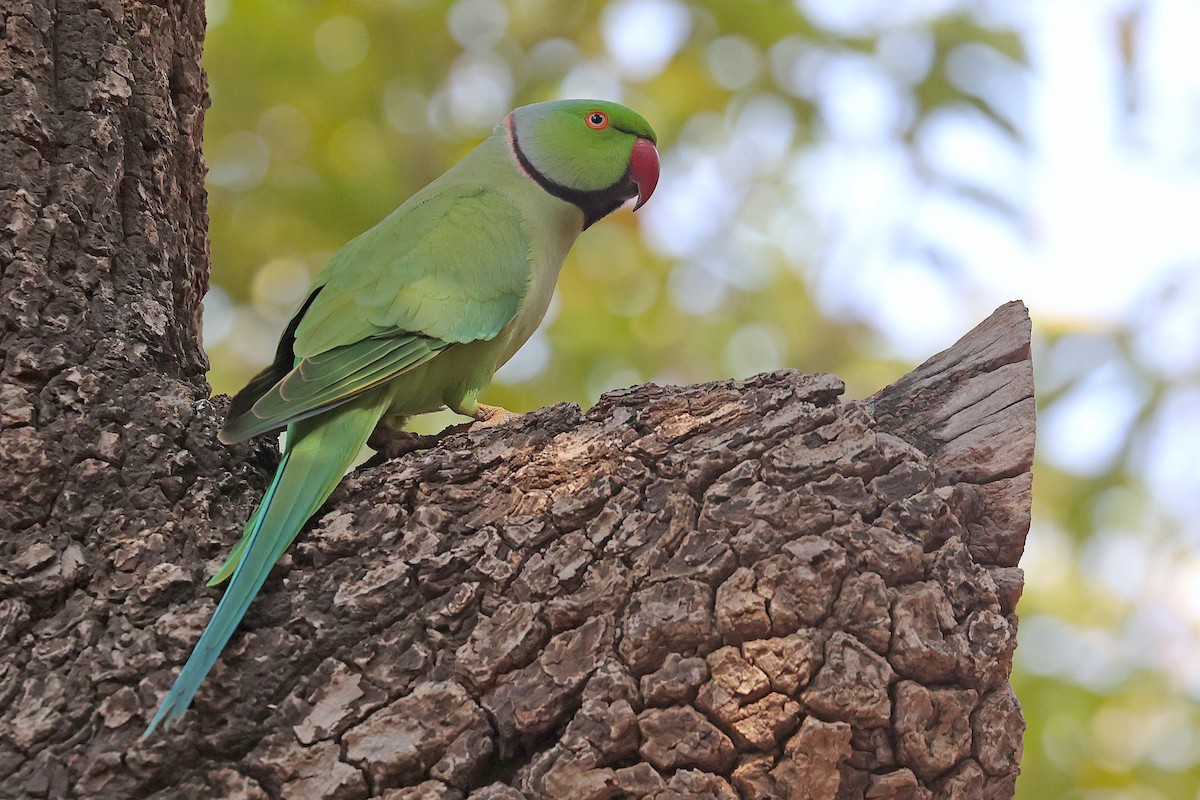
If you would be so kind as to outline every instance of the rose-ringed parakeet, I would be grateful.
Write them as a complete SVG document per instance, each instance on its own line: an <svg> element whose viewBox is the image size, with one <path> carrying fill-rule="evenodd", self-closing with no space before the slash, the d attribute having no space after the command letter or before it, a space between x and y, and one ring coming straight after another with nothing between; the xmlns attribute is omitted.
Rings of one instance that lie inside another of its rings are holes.
<svg viewBox="0 0 1200 800"><path fill-rule="evenodd" d="M278 469L242 537L209 585L231 580L210 622L143 735L179 720L279 557L335 488L377 425L398 429L408 417L446 407L484 422L501 411L477 401L493 375L531 335L545 315L563 259L580 232L636 196L639 208L653 192L660 173L655 134L644 118L622 105L589 99L535 103L515 110L463 160L333 255L281 337L274 361L233 398L219 438L228 443L286 428L286 441Z"/></svg>

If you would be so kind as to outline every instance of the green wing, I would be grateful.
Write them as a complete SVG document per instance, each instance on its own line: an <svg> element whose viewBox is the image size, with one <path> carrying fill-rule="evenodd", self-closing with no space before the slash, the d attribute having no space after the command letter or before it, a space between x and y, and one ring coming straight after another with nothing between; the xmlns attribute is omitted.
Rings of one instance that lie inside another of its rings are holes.
<svg viewBox="0 0 1200 800"><path fill-rule="evenodd" d="M515 316L530 279L530 242L516 207L497 192L478 187L453 186L424 198L420 195L340 250L316 281L323 289L297 327L294 348L297 357L304 358L378 335L390 335L397 329L452 343L491 339Z"/></svg>
<svg viewBox="0 0 1200 800"><path fill-rule="evenodd" d="M316 281L314 290L286 328L273 363L234 398L221 437L227 443L274 430L334 407L427 361L454 344L494 338L517 313L531 277L530 241L516 207L498 192L477 186L453 186L415 197L384 220L337 251Z"/></svg>

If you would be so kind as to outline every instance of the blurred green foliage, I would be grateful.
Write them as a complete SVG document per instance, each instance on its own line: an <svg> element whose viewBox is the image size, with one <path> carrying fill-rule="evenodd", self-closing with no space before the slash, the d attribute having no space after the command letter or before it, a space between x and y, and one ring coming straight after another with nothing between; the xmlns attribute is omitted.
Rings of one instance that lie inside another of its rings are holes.
<svg viewBox="0 0 1200 800"><path fill-rule="evenodd" d="M822 300L828 285L853 280L835 254L855 245L856 231L840 229L806 193L827 189L812 181L814 155L847 134L847 121L862 116L876 147L903 163L913 193L940 192L1017 225L1021 198L941 169L925 141L931 125L951 114L968 115L1021 154L1025 151L1019 85L1027 58L1021 37L980 6L933 4L940 12L886 10L852 19L829 14L839 4L774 0L238 0L208 0L210 28L205 57L213 99L206 125L213 273L204 326L214 392L233 392L270 359L279 332L329 255L463 156L515 105L567 95L605 95L638 109L657 128L664 158L659 193L637 217L623 210L583 235L563 270L556 301L542 329L483 398L518 411L566 400L589 406L607 389L648 381L688 383L787 367L840 374L853 398L870 394L910 368L868 315ZM1136 467L1138 434L1153 426L1171 378L1139 374L1143 391L1126 441L1103 469L1087 473L1038 462L1034 525L1054 547L1039 553L1045 579L1029 587L1020 612L1032 625L1033 670L1019 658L1014 681L1029 724L1019 799L1200 797L1200 718L1170 673L1147 664L1102 669L1104 646L1139 626L1134 603L1097 586L1077 558L1118 509L1136 530L1155 512ZM1039 328L1039 392L1048 412L1088 382L1087 355L1138 365L1130 343L1137 336ZM920 257L962 298L973 290L936 249L902 231L894 245L898 258ZM1055 657L1061 647L1085 653L1088 641L1096 647L1096 675ZM1017 79L998 86L979 55L1008 63ZM416 423L419 430L437 430L452 419L446 412ZM870 112L882 86L885 112ZM841 91L864 83L875 95ZM857 78L834 84L835 69Z"/></svg>

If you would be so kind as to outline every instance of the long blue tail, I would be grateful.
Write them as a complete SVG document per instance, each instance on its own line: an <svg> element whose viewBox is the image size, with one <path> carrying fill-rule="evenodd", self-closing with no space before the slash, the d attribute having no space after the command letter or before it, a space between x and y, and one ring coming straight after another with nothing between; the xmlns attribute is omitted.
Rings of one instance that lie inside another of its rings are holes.
<svg viewBox="0 0 1200 800"><path fill-rule="evenodd" d="M337 486L382 415L384 404L381 392L370 392L352 402L290 427L286 450L272 482L256 514L231 581L212 618L181 671L141 738L146 739L161 722L168 727L181 718L272 569L305 524Z"/></svg>

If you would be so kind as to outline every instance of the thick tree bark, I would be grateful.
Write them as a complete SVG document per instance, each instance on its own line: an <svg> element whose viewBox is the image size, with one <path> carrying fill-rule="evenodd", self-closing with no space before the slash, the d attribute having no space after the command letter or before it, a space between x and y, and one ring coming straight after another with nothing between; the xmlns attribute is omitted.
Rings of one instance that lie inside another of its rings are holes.
<svg viewBox="0 0 1200 800"><path fill-rule="evenodd" d="M689 388L644 386L607 395L587 415L562 404L352 476L276 570L179 730L138 744L136 739L221 596L202 584L236 537L276 458L270 444L220 447L215 438L225 399L207 400L196 322L208 271L199 138L206 93L198 61L203 22L200 5L16 0L0 9L0 357L0 532L0 796L115 798L614 798L618 797L1011 798L1024 723L1008 683L1022 573L1016 568L1028 522L1034 415L1027 314L1011 303L949 350L867 401L840 402L837 378L785 372Z"/></svg>

